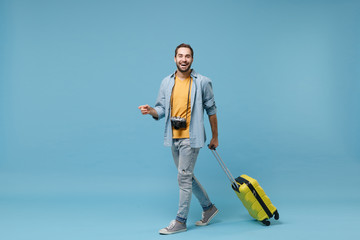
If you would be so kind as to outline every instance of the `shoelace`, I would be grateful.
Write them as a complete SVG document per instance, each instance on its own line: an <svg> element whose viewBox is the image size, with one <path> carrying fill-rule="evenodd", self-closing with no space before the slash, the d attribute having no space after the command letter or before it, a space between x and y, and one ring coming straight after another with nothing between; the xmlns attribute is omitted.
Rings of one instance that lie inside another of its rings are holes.
<svg viewBox="0 0 360 240"><path fill-rule="evenodd" d="M172 220L167 228L170 229L171 229L175 226L176 222L176 220Z"/></svg>

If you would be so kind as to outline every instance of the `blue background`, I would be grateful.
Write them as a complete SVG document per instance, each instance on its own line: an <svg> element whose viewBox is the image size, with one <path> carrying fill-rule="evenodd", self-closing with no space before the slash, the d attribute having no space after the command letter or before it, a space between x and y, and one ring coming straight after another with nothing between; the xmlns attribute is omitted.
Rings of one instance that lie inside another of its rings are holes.
<svg viewBox="0 0 360 240"><path fill-rule="evenodd" d="M102 1L0 0L0 206L0 238L9 240L38 239L161 239L157 232L176 216L178 198L176 172L169 149L162 146L164 123L141 115L137 107L142 104L154 104L161 80L176 69L173 60L175 46L183 42L191 44L195 51L193 69L212 79L218 110L220 154L235 176L245 173L257 179L280 211L280 221L272 221L272 227L264 227L252 220L232 191L225 175L209 151L205 148L200 152L195 173L220 211L213 224L203 228L196 228L193 223L201 218L201 210L195 199L192 203L188 223L188 232L168 237L172 239L219 239L225 237L249 239L331 239L360 237L358 231L360 208L359 178L360 162L360 60L360 2L347 0L259 1L242 0L236 1ZM206 122L208 137L212 133Z"/></svg>

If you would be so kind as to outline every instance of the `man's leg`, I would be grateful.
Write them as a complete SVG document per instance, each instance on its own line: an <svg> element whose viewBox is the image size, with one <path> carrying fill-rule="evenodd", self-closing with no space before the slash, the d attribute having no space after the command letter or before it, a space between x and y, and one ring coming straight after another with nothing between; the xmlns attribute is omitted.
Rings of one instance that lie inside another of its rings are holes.
<svg viewBox="0 0 360 240"><path fill-rule="evenodd" d="M168 227L164 228L159 231L160 234L172 234L180 232L186 231L186 223L189 206L191 199L192 190L191 183L191 176L189 181L185 175L189 175L188 172L193 172L193 167L190 160L188 161L186 156L188 151L182 142L183 139L173 139L172 151L174 162L178 170L178 179L180 192L179 201L179 208L176 220L173 220Z"/></svg>
<svg viewBox="0 0 360 240"><path fill-rule="evenodd" d="M211 208L213 205L210 200L205 190L195 176L193 176L193 178L192 189L194 194L198 200L203 209L203 211L205 211Z"/></svg>
<svg viewBox="0 0 360 240"><path fill-rule="evenodd" d="M197 179L193 175L193 185L192 183L193 188L193 192L199 201L203 209L202 219L201 220L196 222L197 227L198 226L205 226L209 224L211 220L215 217L218 212L218 210L211 202L205 190Z"/></svg>
<svg viewBox="0 0 360 240"><path fill-rule="evenodd" d="M172 150L174 161L177 167L178 171L179 196L179 207L176 220L183 223L186 223L190 205L193 187L193 173L197 157L199 152L199 148L190 148L190 139L176 139L173 143Z"/></svg>
<svg viewBox="0 0 360 240"><path fill-rule="evenodd" d="M195 149L190 147L190 143L189 139L179 139L177 140L173 140L172 152L175 164L178 170L178 178L180 191L179 208L176 220L182 223L186 223L187 217L189 210L192 192L199 201L203 209L203 215L201 220L195 223L202 226L209 224L212 219L218 212L217 208L212 204L205 190L200 183L196 178L193 173L198 154L200 149Z"/></svg>

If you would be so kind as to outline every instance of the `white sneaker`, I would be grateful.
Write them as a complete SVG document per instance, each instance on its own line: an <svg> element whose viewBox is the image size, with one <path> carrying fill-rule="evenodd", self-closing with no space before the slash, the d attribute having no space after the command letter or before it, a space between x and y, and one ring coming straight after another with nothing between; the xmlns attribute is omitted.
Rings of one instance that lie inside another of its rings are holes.
<svg viewBox="0 0 360 240"><path fill-rule="evenodd" d="M186 225L185 223L181 223L175 220L171 221L169 226L160 230L159 233L163 235L167 235L176 233L183 232L187 230Z"/></svg>

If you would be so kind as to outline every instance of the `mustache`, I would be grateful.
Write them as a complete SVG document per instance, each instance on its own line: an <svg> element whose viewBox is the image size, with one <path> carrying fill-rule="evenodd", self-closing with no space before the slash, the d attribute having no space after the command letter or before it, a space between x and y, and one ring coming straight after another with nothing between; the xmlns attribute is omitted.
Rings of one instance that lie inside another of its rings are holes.
<svg viewBox="0 0 360 240"><path fill-rule="evenodd" d="M181 69L181 65L180 64L176 64L177 66L178 71L183 72L188 72L190 70L191 66L191 64L188 64L188 67L184 70Z"/></svg>

